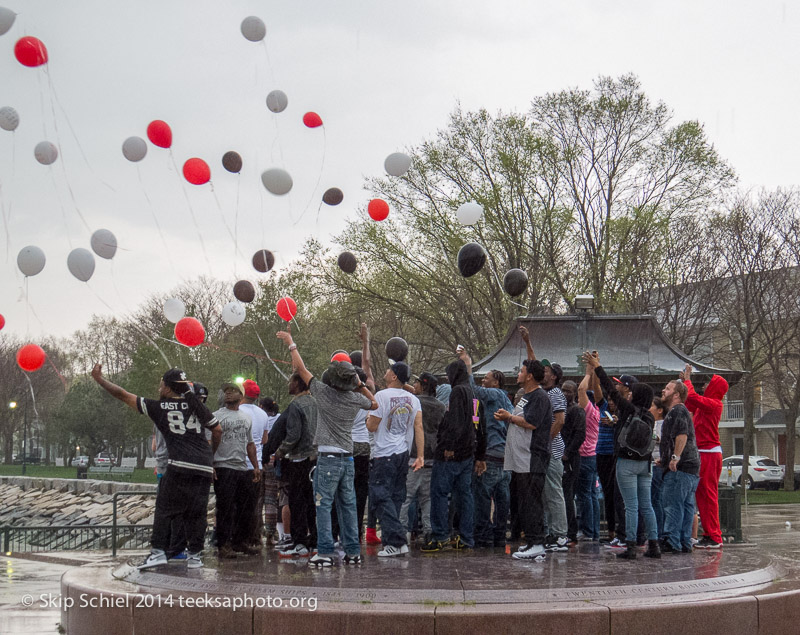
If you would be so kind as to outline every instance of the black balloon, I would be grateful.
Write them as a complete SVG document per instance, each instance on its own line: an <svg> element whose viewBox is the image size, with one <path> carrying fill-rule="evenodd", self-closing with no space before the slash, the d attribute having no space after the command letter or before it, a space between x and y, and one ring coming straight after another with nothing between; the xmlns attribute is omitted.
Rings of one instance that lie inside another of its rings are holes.
<svg viewBox="0 0 800 635"><path fill-rule="evenodd" d="M357 266L357 262L356 258L352 253L348 252L343 252L338 256L337 263L341 270L346 273L351 274L355 271Z"/></svg>
<svg viewBox="0 0 800 635"><path fill-rule="evenodd" d="M526 290L528 283L528 277L526 273L520 269L516 268L510 270L504 275L503 282L503 288L510 296L515 297L521 295Z"/></svg>
<svg viewBox="0 0 800 635"><path fill-rule="evenodd" d="M240 173L242 166L242 158L236 151L228 151L223 155L222 162L224 168L228 171L234 173Z"/></svg>
<svg viewBox="0 0 800 635"><path fill-rule="evenodd" d="M476 243L467 243L459 251L457 258L457 266L462 276L466 278L473 276L480 271L486 262L486 254L482 246Z"/></svg>
<svg viewBox="0 0 800 635"><path fill-rule="evenodd" d="M256 252L253 257L252 260L253 267L258 271L264 273L268 272L274 266L275 258L271 251L262 249Z"/></svg>
<svg viewBox="0 0 800 635"><path fill-rule="evenodd" d="M351 363L355 366L362 367L362 351L356 350L349 353L351 359Z"/></svg>
<svg viewBox="0 0 800 635"><path fill-rule="evenodd" d="M322 198L323 202L329 205L334 206L340 204L343 200L343 192L338 188L331 188L326 190Z"/></svg>
<svg viewBox="0 0 800 635"><path fill-rule="evenodd" d="M236 299L240 301L240 302L249 303L253 301L255 297L255 288L248 280L240 280L235 283L233 292Z"/></svg>
<svg viewBox="0 0 800 635"><path fill-rule="evenodd" d="M395 362L404 361L408 354L408 345L404 339L400 337L393 337L387 341L385 348L385 352L388 358L394 360Z"/></svg>

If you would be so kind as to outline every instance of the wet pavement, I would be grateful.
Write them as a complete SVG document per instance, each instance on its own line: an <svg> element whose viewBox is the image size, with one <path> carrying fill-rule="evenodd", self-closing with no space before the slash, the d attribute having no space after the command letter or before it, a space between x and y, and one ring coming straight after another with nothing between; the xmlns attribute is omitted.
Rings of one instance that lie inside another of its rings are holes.
<svg viewBox="0 0 800 635"><path fill-rule="evenodd" d="M220 562L209 556L203 570L188 570L179 562L140 573L125 563L139 561L140 552L112 560L107 552L76 552L4 558L6 569L0 589L0 634L55 633L61 618L59 600L61 573L83 563L88 577L107 577L111 571L126 589L140 592L161 589L191 592L317 595L321 600L400 603L506 603L562 600L613 600L619 594L655 599L689 591L714 597L800 588L800 505L751 506L743 515L743 529L748 542L741 545L726 545L721 552L699 551L685 555L666 555L660 560L617 561L611 549L585 542L565 553L550 554L544 563L515 561L502 550L446 551L436 554L421 554L417 548L403 558L378 558L375 546L364 549L365 563L359 567L336 566L321 571L308 567L306 559L282 560L272 551ZM30 606L22 606L25 595L34 599Z"/></svg>

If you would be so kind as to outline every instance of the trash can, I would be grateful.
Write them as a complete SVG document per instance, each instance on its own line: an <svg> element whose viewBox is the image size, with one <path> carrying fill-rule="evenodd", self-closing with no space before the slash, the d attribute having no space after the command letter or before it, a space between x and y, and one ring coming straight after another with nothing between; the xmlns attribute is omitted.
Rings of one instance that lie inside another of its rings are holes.
<svg viewBox="0 0 800 635"><path fill-rule="evenodd" d="M738 486L731 487L720 485L718 489L719 516L723 540L727 539L731 539L735 542L743 542L741 522L741 488Z"/></svg>
<svg viewBox="0 0 800 635"><path fill-rule="evenodd" d="M88 477L88 467L79 465L77 468L77 479L87 479Z"/></svg>

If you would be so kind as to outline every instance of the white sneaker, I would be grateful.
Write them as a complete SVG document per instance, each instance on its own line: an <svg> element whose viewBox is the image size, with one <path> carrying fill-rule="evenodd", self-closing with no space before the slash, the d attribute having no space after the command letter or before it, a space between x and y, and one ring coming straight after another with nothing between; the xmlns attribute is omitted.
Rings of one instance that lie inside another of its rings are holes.
<svg viewBox="0 0 800 635"><path fill-rule="evenodd" d="M186 560L187 568L192 569L203 568L203 562L201 556L201 552L193 553L189 552L187 555Z"/></svg>
<svg viewBox="0 0 800 635"><path fill-rule="evenodd" d="M298 544L290 546L285 549L278 552L278 556L281 558L308 557L309 553L308 549L302 544Z"/></svg>
<svg viewBox="0 0 800 635"><path fill-rule="evenodd" d="M525 548L512 554L512 558L517 559L531 559L539 562L546 560L546 553L544 547L540 544L535 545L526 545Z"/></svg>
<svg viewBox="0 0 800 635"><path fill-rule="evenodd" d="M309 566L325 567L329 567L333 566L333 559L330 557L321 555L317 553L310 558L308 562Z"/></svg>
<svg viewBox="0 0 800 635"><path fill-rule="evenodd" d="M377 557L391 557L405 555L408 551L408 547L404 544L405 550L404 552L402 547L397 547L390 545L386 545L382 550L377 553Z"/></svg>
<svg viewBox="0 0 800 635"><path fill-rule="evenodd" d="M557 551L559 552L568 551L568 542L567 538L562 536L545 545L545 551Z"/></svg>
<svg viewBox="0 0 800 635"><path fill-rule="evenodd" d="M615 537L612 541L605 545L605 547L615 549L625 549L627 548L626 544L622 541Z"/></svg>
<svg viewBox="0 0 800 635"><path fill-rule="evenodd" d="M152 549L149 555L142 564L138 565L137 569L141 570L167 564L168 560L164 551L159 549Z"/></svg>

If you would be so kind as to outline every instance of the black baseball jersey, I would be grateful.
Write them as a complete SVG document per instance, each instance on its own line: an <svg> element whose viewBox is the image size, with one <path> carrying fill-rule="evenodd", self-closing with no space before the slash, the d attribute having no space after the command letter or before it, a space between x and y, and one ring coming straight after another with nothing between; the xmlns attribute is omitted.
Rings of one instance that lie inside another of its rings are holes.
<svg viewBox="0 0 800 635"><path fill-rule="evenodd" d="M211 478L213 474L213 452L205 437L204 428L213 428L219 424L215 418L204 404L195 412L190 414L190 405L185 399L165 398L158 400L137 397L137 409L151 418L164 437L167 447L169 468L186 473L202 474Z"/></svg>

